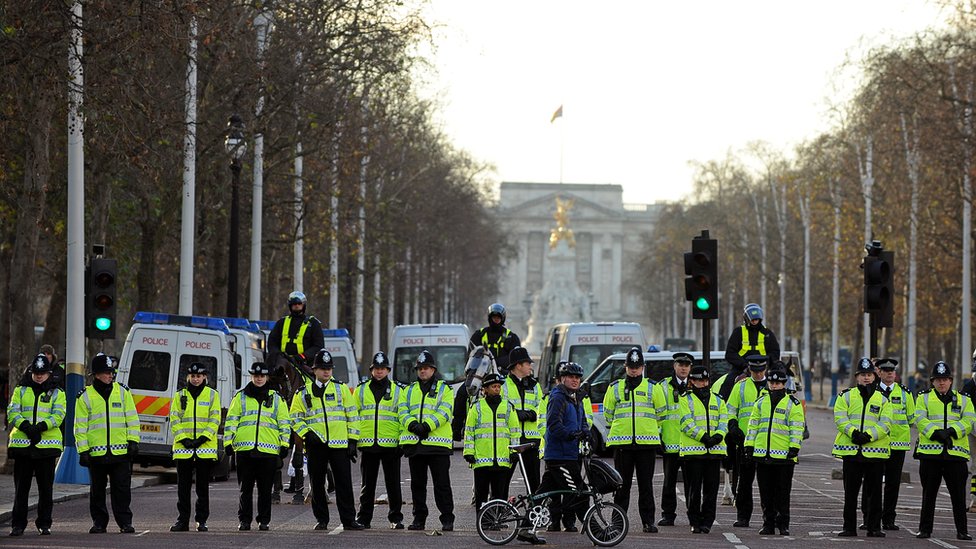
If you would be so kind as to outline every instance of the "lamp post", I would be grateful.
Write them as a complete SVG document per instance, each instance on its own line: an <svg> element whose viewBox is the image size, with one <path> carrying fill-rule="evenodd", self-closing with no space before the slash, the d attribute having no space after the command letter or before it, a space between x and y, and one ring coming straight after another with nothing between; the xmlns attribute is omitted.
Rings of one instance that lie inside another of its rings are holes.
<svg viewBox="0 0 976 549"><path fill-rule="evenodd" d="M243 121L239 115L235 114L229 118L225 140L225 148L231 159L230 167L232 174L232 197L231 201L228 270L227 310L226 314L230 317L239 317L237 301L239 287L238 274L239 228L239 190L241 167L241 161L246 149L246 144Z"/></svg>

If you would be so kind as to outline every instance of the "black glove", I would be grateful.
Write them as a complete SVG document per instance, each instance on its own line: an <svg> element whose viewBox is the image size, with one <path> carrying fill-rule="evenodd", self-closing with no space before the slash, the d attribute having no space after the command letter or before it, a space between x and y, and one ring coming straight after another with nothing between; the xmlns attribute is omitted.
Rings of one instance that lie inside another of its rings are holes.
<svg viewBox="0 0 976 549"><path fill-rule="evenodd" d="M46 422L39 422L41 423L37 423L34 427L35 431L39 434L41 434L51 428L49 426Z"/></svg>
<svg viewBox="0 0 976 549"><path fill-rule="evenodd" d="M193 442L194 445L193 448L198 448L204 444L209 440L208 437L203 436L201 435L196 438Z"/></svg>
<svg viewBox="0 0 976 549"><path fill-rule="evenodd" d="M860 430L856 430L852 433L851 438L852 442L857 445L863 445L869 443L871 439L870 435Z"/></svg>
<svg viewBox="0 0 976 549"><path fill-rule="evenodd" d="M713 433L715 434L710 435L711 442L711 446L715 446L720 444L721 443L723 439L723 435L722 435L718 433Z"/></svg>
<svg viewBox="0 0 976 549"><path fill-rule="evenodd" d="M420 423L418 430L418 436L421 440L425 440L428 436L431 431L431 427L425 423Z"/></svg>
<svg viewBox="0 0 976 549"><path fill-rule="evenodd" d="M36 445L41 441L42 431L37 428L37 426L32 426L30 430L27 434L31 444Z"/></svg>
<svg viewBox="0 0 976 549"><path fill-rule="evenodd" d="M234 453L234 449L232 445L227 445L225 448L225 453L228 455L233 455Z"/></svg>
<svg viewBox="0 0 976 549"><path fill-rule="evenodd" d="M465 454L463 457L466 462L473 465L476 461L474 455L469 454Z"/></svg>
<svg viewBox="0 0 976 549"><path fill-rule="evenodd" d="M127 454L130 456L137 456L139 452L138 442L132 441L127 441Z"/></svg>
<svg viewBox="0 0 976 549"><path fill-rule="evenodd" d="M407 428L410 432L419 437L422 432L422 425L419 421L414 421L409 424Z"/></svg>
<svg viewBox="0 0 976 549"><path fill-rule="evenodd" d="M189 449L196 448L195 443L192 439L183 439L178 442L185 448Z"/></svg>
<svg viewBox="0 0 976 549"><path fill-rule="evenodd" d="M535 411L531 410L516 410L519 422L529 422L536 421L537 415Z"/></svg>
<svg viewBox="0 0 976 549"><path fill-rule="evenodd" d="M748 462L753 460L754 452L754 447L748 446L743 447L743 452L742 456L744 460Z"/></svg>
<svg viewBox="0 0 976 549"><path fill-rule="evenodd" d="M321 441L313 430L309 430L303 438L304 443L307 448L312 448L317 447L321 445Z"/></svg>
<svg viewBox="0 0 976 549"><path fill-rule="evenodd" d="M745 436L743 432L739 426L737 419L730 419L728 425L728 434L727 439L734 441L744 441Z"/></svg>
<svg viewBox="0 0 976 549"><path fill-rule="evenodd" d="M348 442L347 453L349 458L352 463L357 463L357 441L349 439Z"/></svg>
<svg viewBox="0 0 976 549"><path fill-rule="evenodd" d="M90 453L87 451L79 453L79 465L83 467L88 467L90 463Z"/></svg>
<svg viewBox="0 0 976 549"><path fill-rule="evenodd" d="M788 459L794 459L798 457L800 449L791 447L788 451L787 456Z"/></svg>
<svg viewBox="0 0 976 549"><path fill-rule="evenodd" d="M954 432L950 429L939 429L932 433L931 439L934 441L945 444L951 441Z"/></svg>
<svg viewBox="0 0 976 549"><path fill-rule="evenodd" d="M25 420L20 424L16 427L24 434L29 437L31 432L33 429L33 425L29 423L29 422Z"/></svg>
<svg viewBox="0 0 976 549"><path fill-rule="evenodd" d="M712 448L716 443L713 441L713 437L710 435L706 435L701 439L701 443L708 449Z"/></svg>
<svg viewBox="0 0 976 549"><path fill-rule="evenodd" d="M399 446L398 445L395 449L395 454L398 459L403 457L404 454L403 447Z"/></svg>
<svg viewBox="0 0 976 549"><path fill-rule="evenodd" d="M282 460L286 458L288 455L289 451L289 447L285 446L284 446L280 448L278 455Z"/></svg>

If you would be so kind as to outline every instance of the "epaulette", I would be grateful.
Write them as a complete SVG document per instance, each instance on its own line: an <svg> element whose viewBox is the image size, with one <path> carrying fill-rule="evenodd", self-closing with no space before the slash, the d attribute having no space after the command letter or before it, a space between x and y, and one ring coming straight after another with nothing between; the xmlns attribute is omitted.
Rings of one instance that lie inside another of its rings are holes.
<svg viewBox="0 0 976 549"><path fill-rule="evenodd" d="M909 393L911 392L904 384L900 383L898 383L898 386L902 388L904 392Z"/></svg>
<svg viewBox="0 0 976 549"><path fill-rule="evenodd" d="M838 396L840 396L850 391L854 387L849 387L845 389L838 393Z"/></svg>
<svg viewBox="0 0 976 549"><path fill-rule="evenodd" d="M345 384L346 382L340 379L334 378L335 377L331 378L334 383L341 384Z"/></svg>
<svg viewBox="0 0 976 549"><path fill-rule="evenodd" d="M397 380L393 380L393 383L397 385L400 389L406 389L408 385L404 383Z"/></svg>
<svg viewBox="0 0 976 549"><path fill-rule="evenodd" d="M118 383L118 384L123 390L128 391L130 390L128 386L122 383Z"/></svg>
<svg viewBox="0 0 976 549"><path fill-rule="evenodd" d="M792 401L794 405L800 405L801 403L799 399L793 395L789 395L789 397Z"/></svg>
<svg viewBox="0 0 976 549"><path fill-rule="evenodd" d="M81 398L87 389L88 388L84 388L77 393L76 398Z"/></svg>
<svg viewBox="0 0 976 549"><path fill-rule="evenodd" d="M923 390L920 390L918 394L920 395L925 394L931 392L931 388Z"/></svg>
<svg viewBox="0 0 976 549"><path fill-rule="evenodd" d="M300 393L304 390L305 390L305 386L303 384L303 386L298 388L295 390L295 394L299 394Z"/></svg>

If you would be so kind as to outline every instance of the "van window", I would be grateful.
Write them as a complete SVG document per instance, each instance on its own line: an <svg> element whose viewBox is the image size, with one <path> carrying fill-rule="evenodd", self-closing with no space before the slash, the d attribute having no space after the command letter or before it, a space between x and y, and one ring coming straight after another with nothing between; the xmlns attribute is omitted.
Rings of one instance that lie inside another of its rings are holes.
<svg viewBox="0 0 976 549"><path fill-rule="evenodd" d="M165 352L142 350L138 350L134 352L129 374L128 385L131 389L164 392L168 390L170 375L171 354Z"/></svg>
<svg viewBox="0 0 976 549"><path fill-rule="evenodd" d="M593 371L604 359L613 354L628 352L633 345L577 345L570 347L568 360L579 364L583 369L584 373L584 377Z"/></svg>
<svg viewBox="0 0 976 549"><path fill-rule="evenodd" d="M625 374L625 360L614 360L604 366L589 380L590 384L590 390L589 394L592 402L602 402L610 384L619 379L623 378Z"/></svg>
<svg viewBox="0 0 976 549"><path fill-rule="evenodd" d="M343 356L332 355L334 364L333 377L347 384L349 383L348 374L348 365L347 358Z"/></svg>
<svg viewBox="0 0 976 549"><path fill-rule="evenodd" d="M396 349L394 359L394 379L402 383L410 383L417 380L414 367L417 356L426 348L434 356L437 366L437 375L448 384L460 382L464 380L464 371L467 361L467 348L463 346L443 346L441 347L400 347Z"/></svg>
<svg viewBox="0 0 976 549"><path fill-rule="evenodd" d="M216 388L217 378L217 364L216 357L195 355L181 355L179 369L177 379L177 390L181 389L186 386L186 382L187 370L190 364L196 362L202 363L207 368L207 385L212 388Z"/></svg>

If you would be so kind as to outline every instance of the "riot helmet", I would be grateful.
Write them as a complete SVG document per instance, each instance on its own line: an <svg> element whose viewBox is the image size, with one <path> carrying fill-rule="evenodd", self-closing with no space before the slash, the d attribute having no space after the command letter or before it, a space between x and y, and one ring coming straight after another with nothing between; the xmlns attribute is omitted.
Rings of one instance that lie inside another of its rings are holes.
<svg viewBox="0 0 976 549"><path fill-rule="evenodd" d="M488 318L488 325L491 326L492 324L491 317L496 315L500 316L501 320L501 325L504 325L506 321L506 310L504 306L500 303L492 303L488 308L487 316Z"/></svg>
<svg viewBox="0 0 976 549"><path fill-rule="evenodd" d="M758 320L762 321L764 317L763 310L758 304L754 303L749 303L744 307L743 312L743 320L748 324L752 320Z"/></svg>
<svg viewBox="0 0 976 549"><path fill-rule="evenodd" d="M307 300L306 295L302 292L297 290L290 293L288 297L287 304L288 309L290 314L293 305L300 304L302 305L301 313L304 314L306 309Z"/></svg>

